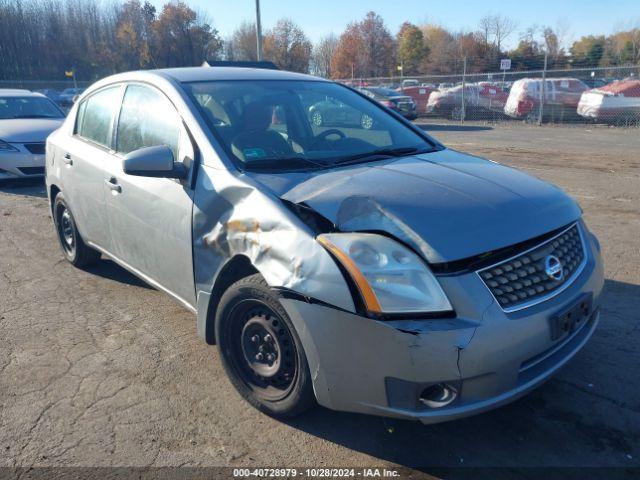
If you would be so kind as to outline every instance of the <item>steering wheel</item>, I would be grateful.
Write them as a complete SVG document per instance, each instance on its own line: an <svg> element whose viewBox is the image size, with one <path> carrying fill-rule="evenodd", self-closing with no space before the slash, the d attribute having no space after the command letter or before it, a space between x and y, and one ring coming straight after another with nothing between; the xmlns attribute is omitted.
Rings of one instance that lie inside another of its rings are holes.
<svg viewBox="0 0 640 480"><path fill-rule="evenodd" d="M326 141L328 136L333 135L337 135L340 140L346 138L346 136L343 132L339 130L334 128L335 129L329 129L322 132L315 137L311 145L311 148L315 147L323 141Z"/></svg>

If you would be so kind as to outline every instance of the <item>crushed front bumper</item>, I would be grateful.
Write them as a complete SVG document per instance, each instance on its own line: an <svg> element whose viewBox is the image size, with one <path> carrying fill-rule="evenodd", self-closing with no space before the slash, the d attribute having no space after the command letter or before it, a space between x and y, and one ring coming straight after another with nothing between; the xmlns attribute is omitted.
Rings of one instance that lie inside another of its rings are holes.
<svg viewBox="0 0 640 480"><path fill-rule="evenodd" d="M599 320L598 302L603 285L603 268L595 238L588 234L587 262L580 276L560 294L542 303L517 312L504 313L475 273L441 278L441 284L455 307L457 316L451 319L377 321L324 305L292 299L282 300L303 344L310 368L317 400L322 405L332 409L418 420L427 423L446 421L485 411L515 400L540 385L576 354L591 336ZM552 340L550 318L586 294L592 299L590 315L575 330L556 340ZM450 385L457 390L458 396L454 403L440 408L430 408L419 401L420 393L429 386L440 383Z"/></svg>

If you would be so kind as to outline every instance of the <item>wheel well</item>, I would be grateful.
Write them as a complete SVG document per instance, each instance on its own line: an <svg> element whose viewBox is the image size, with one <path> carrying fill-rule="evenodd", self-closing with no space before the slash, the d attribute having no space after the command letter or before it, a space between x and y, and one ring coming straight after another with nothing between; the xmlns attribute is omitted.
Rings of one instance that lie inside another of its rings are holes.
<svg viewBox="0 0 640 480"><path fill-rule="evenodd" d="M56 195L60 192L60 189L55 185L51 185L50 190L50 205L53 213L53 206Z"/></svg>
<svg viewBox="0 0 640 480"><path fill-rule="evenodd" d="M209 344L215 344L215 327L214 329L215 316L220 300L225 291L234 283L245 277L259 273L257 269L252 264L248 257L244 255L236 255L227 262L219 273L214 283L207 311L206 342Z"/></svg>

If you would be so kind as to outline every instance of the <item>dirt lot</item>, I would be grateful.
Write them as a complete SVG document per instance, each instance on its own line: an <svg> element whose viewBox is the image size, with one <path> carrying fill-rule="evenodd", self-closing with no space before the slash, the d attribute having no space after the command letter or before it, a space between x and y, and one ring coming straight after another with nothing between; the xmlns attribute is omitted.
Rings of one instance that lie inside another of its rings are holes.
<svg viewBox="0 0 640 480"><path fill-rule="evenodd" d="M603 243L607 277L601 326L581 353L552 380L526 398L493 412L451 423L431 426L317 409L286 424L263 416L241 400L223 374L216 347L208 347L195 336L195 317L107 260L86 272L75 269L62 259L53 230L42 185L0 186L0 447L0 466L184 465L225 466L407 466L438 474L437 467L607 466L640 468L640 180L640 131L609 128L457 125L450 124L424 127L448 146L503 162L560 185L581 202L588 223Z"/></svg>

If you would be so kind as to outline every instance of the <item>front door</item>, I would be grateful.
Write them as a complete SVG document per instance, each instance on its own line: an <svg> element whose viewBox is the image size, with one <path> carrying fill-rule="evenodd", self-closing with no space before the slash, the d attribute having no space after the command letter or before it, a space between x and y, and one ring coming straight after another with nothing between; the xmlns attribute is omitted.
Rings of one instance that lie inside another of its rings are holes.
<svg viewBox="0 0 640 480"><path fill-rule="evenodd" d="M63 180L62 189L75 219L83 239L87 242L108 251L111 247L107 219L107 214L103 192L104 178L104 168L112 159L112 135L113 121L119 106L123 87L119 85L105 88L94 93L83 101L79 106L73 137L65 144L65 148L58 153L62 157L58 159L63 165L64 173L60 176Z"/></svg>
<svg viewBox="0 0 640 480"><path fill-rule="evenodd" d="M149 146L166 145L173 150L175 159L190 168L194 155L192 146L180 117L172 104L160 91L147 85L131 84L126 89L117 125L115 154L106 166L104 180L105 196L113 249L111 253L134 270L184 303L193 307L195 303L195 294L192 255L192 231L191 224L193 201L189 181L128 175L123 172L122 159L127 153Z"/></svg>

